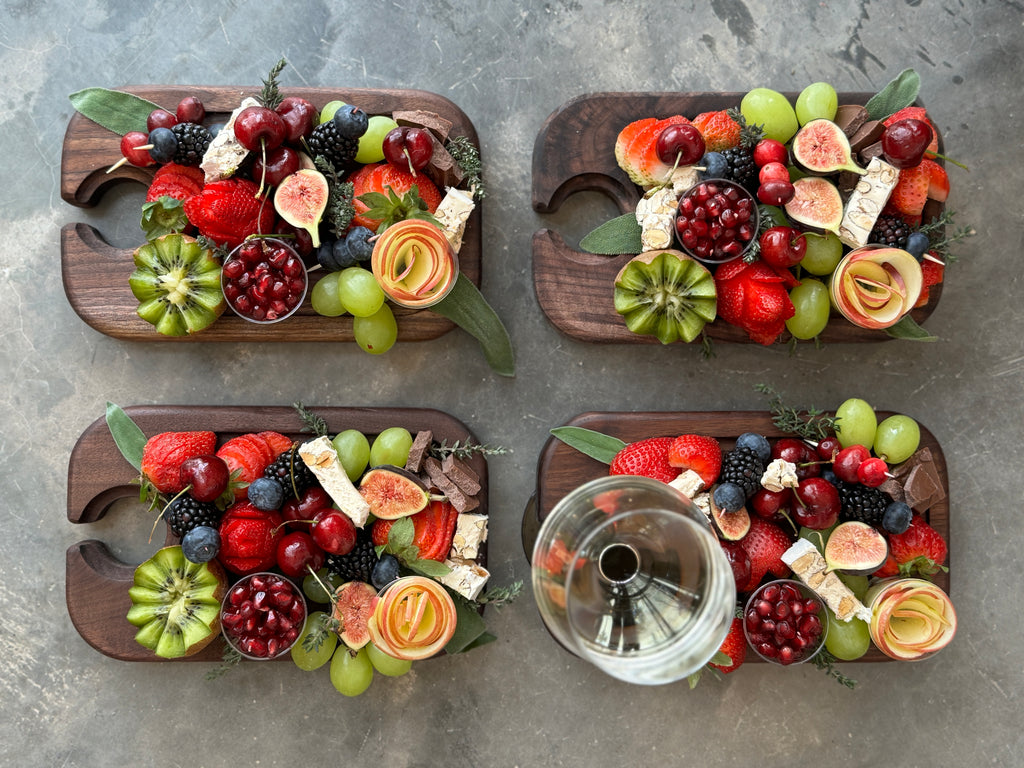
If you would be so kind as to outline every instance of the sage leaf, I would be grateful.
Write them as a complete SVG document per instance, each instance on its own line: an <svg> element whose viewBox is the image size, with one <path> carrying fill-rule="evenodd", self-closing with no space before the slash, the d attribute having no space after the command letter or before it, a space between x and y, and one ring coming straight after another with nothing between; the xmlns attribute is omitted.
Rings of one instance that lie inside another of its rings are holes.
<svg viewBox="0 0 1024 768"><path fill-rule="evenodd" d="M594 459L607 464L611 463L617 453L627 445L621 439L606 435L596 431L574 426L564 426L552 429L551 434L571 447Z"/></svg>
<svg viewBox="0 0 1024 768"><path fill-rule="evenodd" d="M508 333L497 314L469 278L460 272L453 288L439 303L432 306L431 310L451 320L478 340L490 367L501 376L514 377L514 353Z"/></svg>
<svg viewBox="0 0 1024 768"><path fill-rule="evenodd" d="M907 69L902 72L867 102L866 107L870 120L883 120L900 110L913 104L919 95L920 85L920 78L914 69Z"/></svg>
<svg viewBox="0 0 1024 768"><path fill-rule="evenodd" d="M940 338L931 334L917 323L910 315L906 315L900 321L886 329L887 334L892 337L899 339L923 342L935 342Z"/></svg>
<svg viewBox="0 0 1024 768"><path fill-rule="evenodd" d="M498 637L488 632L484 632L464 648L462 652L467 652L474 649L496 641Z"/></svg>
<svg viewBox="0 0 1024 768"><path fill-rule="evenodd" d="M144 449L147 439L145 435L135 422L118 406L108 401L106 405L106 422L116 445L123 456L135 469L141 472L141 463Z"/></svg>
<svg viewBox="0 0 1024 768"><path fill-rule="evenodd" d="M454 654L470 649L475 641L486 633L486 624L481 616L477 612L474 606L467 601L461 596L446 587L453 599L456 609L457 624L454 634L445 647L446 654Z"/></svg>
<svg viewBox="0 0 1024 768"><path fill-rule="evenodd" d="M146 118L155 109L161 108L157 104L128 93L103 88L93 87L70 94L69 98L74 108L85 117L107 129L122 136L132 131L147 132Z"/></svg>
<svg viewBox="0 0 1024 768"><path fill-rule="evenodd" d="M441 562L429 559L417 559L409 563L410 569L422 575L437 580L452 573L450 567Z"/></svg>
<svg viewBox="0 0 1024 768"><path fill-rule="evenodd" d="M413 542L415 533L415 528L412 520L407 517L394 521L388 533L387 550L392 553L397 553L411 546Z"/></svg>
<svg viewBox="0 0 1024 768"><path fill-rule="evenodd" d="M627 213L602 224L593 230L580 241L580 248L586 252L603 255L638 254L644 251L641 240L642 230L633 213Z"/></svg>

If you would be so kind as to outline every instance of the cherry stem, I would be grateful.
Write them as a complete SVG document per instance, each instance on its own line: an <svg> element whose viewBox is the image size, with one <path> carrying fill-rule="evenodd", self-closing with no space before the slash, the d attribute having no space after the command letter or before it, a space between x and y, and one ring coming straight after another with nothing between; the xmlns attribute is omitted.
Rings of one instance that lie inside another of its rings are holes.
<svg viewBox="0 0 1024 768"><path fill-rule="evenodd" d="M410 153L407 147L402 150L403 154L406 158L409 168L411 175L415 177L417 176L417 172L413 165Z"/></svg>
<svg viewBox="0 0 1024 768"><path fill-rule="evenodd" d="M159 522L163 517L170 505L179 498L186 494L192 489L192 485L189 484L166 503L155 520L148 539L146 543L151 543L156 528Z"/></svg>

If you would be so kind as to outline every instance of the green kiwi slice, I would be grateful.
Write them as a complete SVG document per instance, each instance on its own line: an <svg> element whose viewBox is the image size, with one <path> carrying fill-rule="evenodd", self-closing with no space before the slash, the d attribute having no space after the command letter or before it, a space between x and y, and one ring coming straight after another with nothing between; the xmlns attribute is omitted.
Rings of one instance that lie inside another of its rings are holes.
<svg viewBox="0 0 1024 768"><path fill-rule="evenodd" d="M220 626L220 606L227 587L227 579L221 566L215 561L199 564L187 561L179 545L160 549L154 556L137 567L129 594L132 603L126 619L139 629L135 637L136 641L162 658L177 658L197 653L215 638Z"/></svg>
<svg viewBox="0 0 1024 768"><path fill-rule="evenodd" d="M221 264L209 249L204 248L193 238L173 232L135 249L133 257L136 268L128 281L133 294L140 303L136 314L153 325L160 334L172 336L184 336L203 330L215 321L227 308L221 288Z"/></svg>
<svg viewBox="0 0 1024 768"><path fill-rule="evenodd" d="M614 305L617 312L622 315L627 328L634 333L655 336L665 345L679 340L690 342L697 338L706 324L714 320L717 312L717 294L713 276L703 265L678 250L657 250L645 252L631 259L620 271L615 280Z"/></svg>

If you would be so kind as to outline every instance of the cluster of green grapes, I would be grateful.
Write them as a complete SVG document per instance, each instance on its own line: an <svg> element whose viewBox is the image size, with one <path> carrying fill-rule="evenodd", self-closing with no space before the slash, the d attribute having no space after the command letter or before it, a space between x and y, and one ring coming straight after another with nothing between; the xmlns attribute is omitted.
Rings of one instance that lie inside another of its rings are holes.
<svg viewBox="0 0 1024 768"><path fill-rule="evenodd" d="M340 271L327 273L315 284L311 293L311 303L315 312L321 316L334 317L350 314L353 318L353 331L356 342L365 351L372 354L382 354L391 348L397 339L398 328L396 319L383 291L371 271L355 266Z"/></svg>
<svg viewBox="0 0 1024 768"><path fill-rule="evenodd" d="M879 422L872 406L861 398L849 398L840 405L836 412L837 420L836 435L843 448L853 445L862 445L873 451L875 456L882 458L890 465L902 463L911 457L920 444L920 427L913 418L900 414L892 415Z"/></svg>

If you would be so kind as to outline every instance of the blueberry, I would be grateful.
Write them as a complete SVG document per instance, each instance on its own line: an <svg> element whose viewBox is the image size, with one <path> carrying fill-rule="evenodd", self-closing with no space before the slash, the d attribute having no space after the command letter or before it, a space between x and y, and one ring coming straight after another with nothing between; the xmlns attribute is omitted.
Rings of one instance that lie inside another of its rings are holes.
<svg viewBox="0 0 1024 768"><path fill-rule="evenodd" d="M369 261L372 255L373 249L373 244L368 240L376 233L365 227L357 226L348 231L346 238L346 243L349 251L353 257L358 262Z"/></svg>
<svg viewBox="0 0 1024 768"><path fill-rule="evenodd" d="M892 534L900 534L905 532L910 526L912 515L912 509L905 502L897 501L893 501L887 506L882 519L882 525L883 529Z"/></svg>
<svg viewBox="0 0 1024 768"><path fill-rule="evenodd" d="M211 135L211 138L215 138L218 134L225 126L226 124L222 122L219 122L206 126Z"/></svg>
<svg viewBox="0 0 1024 768"><path fill-rule="evenodd" d="M746 500L746 496L742 488L737 484L730 482L726 482L717 486L713 492L713 500L716 506L720 509L731 512L736 511L744 507Z"/></svg>
<svg viewBox="0 0 1024 768"><path fill-rule="evenodd" d="M159 164L165 164L172 161L177 150L178 144L178 140L173 131L168 128L158 127L149 133L149 143L153 145L149 152L152 159Z"/></svg>
<svg viewBox="0 0 1024 768"><path fill-rule="evenodd" d="M325 240L319 247L316 254L317 261L324 270L329 271L338 271L340 268L333 256L333 248L336 241Z"/></svg>
<svg viewBox="0 0 1024 768"><path fill-rule="evenodd" d="M918 261L922 261L923 258L930 245L930 241L927 235L919 231L917 232L912 232L907 238L905 250L915 257Z"/></svg>
<svg viewBox="0 0 1024 768"><path fill-rule="evenodd" d="M278 510L284 501L284 489L279 481L265 477L260 477L251 482L247 490L248 500L258 509L265 511Z"/></svg>
<svg viewBox="0 0 1024 768"><path fill-rule="evenodd" d="M698 164L706 168L701 174L701 178L721 178L725 176L729 169L729 164L724 155L718 152L707 152Z"/></svg>
<svg viewBox="0 0 1024 768"><path fill-rule="evenodd" d="M371 581L372 585L378 590L382 589L393 581L399 578L399 563L396 557L390 554L383 554L372 570Z"/></svg>
<svg viewBox="0 0 1024 768"><path fill-rule="evenodd" d="M826 480L834 486L838 487L839 480L835 472L831 469L823 469L821 473L821 477Z"/></svg>
<svg viewBox="0 0 1024 768"><path fill-rule="evenodd" d="M334 114L333 119L337 130L344 138L357 139L366 133L368 126L368 114L360 108L352 105L344 105Z"/></svg>
<svg viewBox="0 0 1024 768"><path fill-rule="evenodd" d="M186 533L181 542L182 552L189 561L195 563L205 563L216 557L220 550L221 540L217 529L207 526L197 526Z"/></svg>
<svg viewBox="0 0 1024 768"><path fill-rule="evenodd" d="M751 432L741 434L737 439L735 447L747 447L755 452L763 464L767 466L771 460L771 447L767 439L763 436L759 434Z"/></svg>
<svg viewBox="0 0 1024 768"><path fill-rule="evenodd" d="M356 261L350 249L347 237L335 241L333 248L333 260L337 265L337 269L345 269L355 265Z"/></svg>

